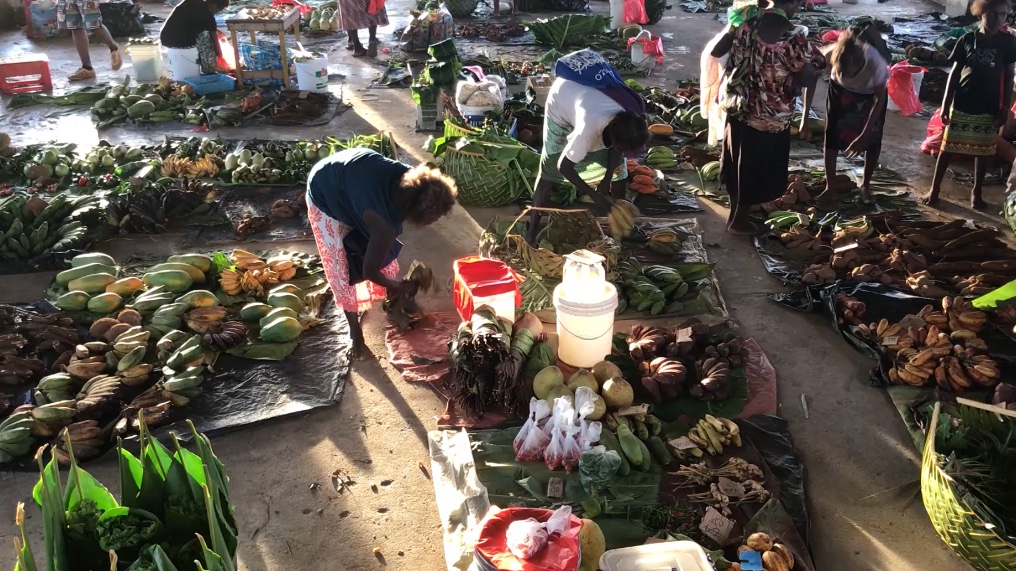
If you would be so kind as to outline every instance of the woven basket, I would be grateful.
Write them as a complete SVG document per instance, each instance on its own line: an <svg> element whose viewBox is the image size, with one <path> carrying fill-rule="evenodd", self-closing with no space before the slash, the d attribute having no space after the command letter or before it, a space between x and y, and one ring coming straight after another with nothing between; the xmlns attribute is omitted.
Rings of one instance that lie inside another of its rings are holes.
<svg viewBox="0 0 1016 571"><path fill-rule="evenodd" d="M533 210L538 211L547 216L548 221L545 228L539 235L539 239L548 241L570 252L579 249L588 249L605 257L605 269L609 278L617 262L618 247L613 240L605 236L595 217L587 210L563 210L559 209L530 207L524 210L507 230L504 237L507 250L500 253L517 259L524 268L545 278L560 280L563 276L564 255L556 253L546 248L532 246L519 234L512 234L515 225Z"/></svg>
<svg viewBox="0 0 1016 571"><path fill-rule="evenodd" d="M454 18L470 17L475 11L479 3L479 0L446 0L444 3L448 10Z"/></svg>
<svg viewBox="0 0 1016 571"><path fill-rule="evenodd" d="M533 152L528 148L509 138L492 135L483 135L475 138L462 137L463 145L449 145L443 152L442 171L455 179L458 189L458 199L463 205L482 207L497 207L512 203L526 192L533 194L529 181L518 160L523 153Z"/></svg>
<svg viewBox="0 0 1016 571"><path fill-rule="evenodd" d="M935 437L941 405L940 401L935 406L927 433L922 462L921 488L924 505L934 528L946 544L979 571L1011 571L1016 569L1016 547L1001 537L989 528L989 523L982 520L957 494L951 476L945 471L943 457L935 451Z"/></svg>

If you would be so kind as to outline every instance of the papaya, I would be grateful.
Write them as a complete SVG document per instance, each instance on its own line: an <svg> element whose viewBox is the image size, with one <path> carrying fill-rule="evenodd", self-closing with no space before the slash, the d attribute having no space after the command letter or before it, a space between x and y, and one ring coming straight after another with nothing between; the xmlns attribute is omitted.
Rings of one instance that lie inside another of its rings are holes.
<svg viewBox="0 0 1016 571"><path fill-rule="evenodd" d="M65 311L82 311L86 309L89 298L88 293L81 291L70 291L58 297L55 303L56 307Z"/></svg>
<svg viewBox="0 0 1016 571"><path fill-rule="evenodd" d="M160 293L153 295L146 295L139 298L134 301L131 307L140 312L151 312L156 310L165 305L172 303L175 299L175 294L171 293Z"/></svg>
<svg viewBox="0 0 1016 571"><path fill-rule="evenodd" d="M282 292L276 292L268 295L266 300L267 304L276 307L287 307L298 313L303 310L303 302L298 296L292 293Z"/></svg>
<svg viewBox="0 0 1016 571"><path fill-rule="evenodd" d="M264 327L280 317L290 317L294 319L298 319L298 314L290 308L282 307L273 309L262 318L259 321L259 326Z"/></svg>
<svg viewBox="0 0 1016 571"><path fill-rule="evenodd" d="M669 136L674 133L674 129L671 125L667 124L657 123L659 124L654 124L649 127L649 131L651 135L658 136Z"/></svg>
<svg viewBox="0 0 1016 571"><path fill-rule="evenodd" d="M93 252L91 253L83 253L72 258L70 262L72 268L84 266L92 263L96 263L112 267L116 267L116 262L111 256L101 253Z"/></svg>
<svg viewBox="0 0 1016 571"><path fill-rule="evenodd" d="M212 266L212 260L210 257L200 254L190 253L188 254L172 255L167 258L167 262L174 263L182 263L191 265L206 273L210 271Z"/></svg>
<svg viewBox="0 0 1016 571"><path fill-rule="evenodd" d="M606 550L606 546L605 537L600 527L595 522L590 519L581 519L582 524L578 536L580 547L580 558L581 564L578 571L596 571L600 560Z"/></svg>
<svg viewBox="0 0 1016 571"><path fill-rule="evenodd" d="M263 303L253 302L245 305L240 309L239 316L241 321L248 322L258 321L268 315L273 309L272 307Z"/></svg>
<svg viewBox="0 0 1016 571"><path fill-rule="evenodd" d="M132 276L120 279L106 286L106 292L115 293L123 297L127 297L143 289L144 285L141 279Z"/></svg>
<svg viewBox="0 0 1016 571"><path fill-rule="evenodd" d="M81 266L75 267L59 272L55 278L55 284L63 286L67 285L70 281L90 275L102 273L116 275L116 267L98 263L90 263Z"/></svg>
<svg viewBox="0 0 1016 571"><path fill-rule="evenodd" d="M127 111L128 115L132 118L141 118L153 113L156 109L156 105L150 101L142 100L131 105Z"/></svg>
<svg viewBox="0 0 1016 571"><path fill-rule="evenodd" d="M110 313L119 309L123 301L120 295L111 292L107 292L95 296L88 300L87 305L87 309L94 313L99 313L103 314Z"/></svg>
<svg viewBox="0 0 1016 571"><path fill-rule="evenodd" d="M299 321L291 317L285 316L276 319L261 328L260 335L261 340L269 342L283 343L292 341L298 338L302 332L303 328Z"/></svg>
<svg viewBox="0 0 1016 571"><path fill-rule="evenodd" d="M95 294L104 293L107 286L117 280L113 275L106 273L94 273L89 275L71 280L67 284L68 289L72 291L82 291L89 294Z"/></svg>
<svg viewBox="0 0 1016 571"><path fill-rule="evenodd" d="M186 303L190 308L207 307L212 307L220 305L220 300L211 292L207 290L195 290L178 297L176 303Z"/></svg>
<svg viewBox="0 0 1016 571"><path fill-rule="evenodd" d="M150 273L166 270L179 270L188 273L194 283L203 283L206 281L206 277L203 271L192 265L184 263L174 262L167 262L152 267L147 271Z"/></svg>
<svg viewBox="0 0 1016 571"><path fill-rule="evenodd" d="M269 289L269 294L278 293L290 293L299 296L301 289L294 285L289 283L284 283Z"/></svg>
<svg viewBox="0 0 1016 571"><path fill-rule="evenodd" d="M184 292L193 285L193 280L188 273L180 270L164 270L160 271L147 273L143 275L142 280L146 286L164 286L168 291L176 293Z"/></svg>

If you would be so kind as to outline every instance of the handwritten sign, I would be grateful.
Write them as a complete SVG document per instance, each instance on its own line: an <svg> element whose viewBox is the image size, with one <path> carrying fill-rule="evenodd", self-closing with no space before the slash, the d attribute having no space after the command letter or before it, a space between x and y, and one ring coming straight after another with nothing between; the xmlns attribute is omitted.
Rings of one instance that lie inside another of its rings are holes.
<svg viewBox="0 0 1016 571"><path fill-rule="evenodd" d="M643 415L649 413L649 405L644 403L638 405L626 407L619 410L617 414L620 416L624 416Z"/></svg>
<svg viewBox="0 0 1016 571"><path fill-rule="evenodd" d="M687 437L682 437L675 439L668 442L670 445L679 450L686 450L691 449L698 448L698 445L696 444Z"/></svg>
<svg viewBox="0 0 1016 571"><path fill-rule="evenodd" d="M708 507L706 511L700 526L701 531L708 537L720 545L725 545L734 526L734 521L722 515L719 511L712 507Z"/></svg>
<svg viewBox="0 0 1016 571"><path fill-rule="evenodd" d="M721 493L731 498L742 498L745 494L745 488L741 483L722 477L718 479L718 487Z"/></svg>

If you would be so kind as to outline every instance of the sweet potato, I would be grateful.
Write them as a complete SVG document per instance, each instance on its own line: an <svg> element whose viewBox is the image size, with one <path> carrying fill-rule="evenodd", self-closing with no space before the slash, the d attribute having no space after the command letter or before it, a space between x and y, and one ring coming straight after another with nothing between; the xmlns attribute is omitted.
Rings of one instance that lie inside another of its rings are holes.
<svg viewBox="0 0 1016 571"><path fill-rule="evenodd" d="M992 228L986 228L967 232L967 233L950 241L941 247L941 251L944 252L955 250L965 245L975 244L978 242L987 241L995 238L999 235L998 231Z"/></svg>
<svg viewBox="0 0 1016 571"><path fill-rule="evenodd" d="M632 180L632 185L638 185L657 186L655 181L652 177L644 175L636 175Z"/></svg>

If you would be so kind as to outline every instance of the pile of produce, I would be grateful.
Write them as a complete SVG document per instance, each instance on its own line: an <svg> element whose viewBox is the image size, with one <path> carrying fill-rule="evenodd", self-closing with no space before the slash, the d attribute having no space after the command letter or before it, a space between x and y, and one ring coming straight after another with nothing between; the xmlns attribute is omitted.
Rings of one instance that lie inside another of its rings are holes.
<svg viewBox="0 0 1016 571"><path fill-rule="evenodd" d="M55 448L49 462L39 455L40 477L33 494L43 519L44 565L37 564L25 527L24 503L17 506L16 522L22 532L14 540L17 557L16 569L24 571L40 568L62 571L73 569L117 569L146 570L205 569L209 571L234 569L238 535L225 468L212 451L209 440L190 426L197 452L184 449L174 437L174 449L168 449L143 430L139 457L120 447L118 451L120 501L103 484L76 464L77 448L72 443L70 429L61 433L70 469L65 486L61 479L57 459L62 457Z"/></svg>
<svg viewBox="0 0 1016 571"><path fill-rule="evenodd" d="M623 298L619 296L619 314L629 309L654 315L665 313L681 313L685 308L685 303L693 299L697 299L701 286L699 282L708 279L712 271L712 264L683 264L672 266L657 264L644 266L633 256L619 262L617 268L620 279ZM649 237L649 247L654 251L666 253L680 248L679 238L674 230L662 229L653 232Z"/></svg>
<svg viewBox="0 0 1016 571"><path fill-rule="evenodd" d="M841 279L850 279L863 282L876 281L926 297L942 297L951 293L966 295L983 295L1016 278L1016 252L999 239L1000 233L996 228L976 226L970 229L962 219L945 222L895 220L886 216L837 221L827 218L816 223L806 217L791 217L787 212L778 212L775 217L792 225L778 236L788 248L799 250L818 250L816 257L803 273L803 283L828 283Z"/></svg>
<svg viewBox="0 0 1016 571"><path fill-rule="evenodd" d="M102 129L127 120L142 123L153 123L188 120L194 122L193 117L199 117L206 102L203 98L198 98L191 87L186 84L173 82L163 76L157 84L141 84L129 89L126 84L113 85L104 97L93 105L91 112L97 123L97 128Z"/></svg>
<svg viewBox="0 0 1016 571"><path fill-rule="evenodd" d="M483 38L488 41L496 43L504 42L511 38L522 36L526 34L526 27L519 23L497 24L478 24L468 23L457 27L456 32L458 36L467 39Z"/></svg>
<svg viewBox="0 0 1016 571"><path fill-rule="evenodd" d="M263 6L245 7L242 14L245 18L257 20L281 20L294 8L285 7Z"/></svg>
<svg viewBox="0 0 1016 571"><path fill-rule="evenodd" d="M657 404L686 395L702 401L724 400L729 397L733 389L732 371L743 367L747 358L747 351L743 339L730 333L720 338L711 337L708 327L702 323L679 329L670 329L655 327L633 326L627 338L628 355L643 374L640 386L647 400Z"/></svg>
<svg viewBox="0 0 1016 571"><path fill-rule="evenodd" d="M795 566L796 558L791 550L785 544L771 538L767 533L757 532L748 536L744 544L738 548L738 553L743 558L745 553L758 553L762 564L764 571L791 571Z"/></svg>
<svg viewBox="0 0 1016 571"><path fill-rule="evenodd" d="M682 466L675 472L679 488L693 487L698 488L708 487L708 491L688 495L689 500L710 506L728 518L732 515L731 506L749 503L765 503L772 495L763 485L764 473L759 467L740 458L732 457L718 467L712 468L704 463L698 463ZM735 497L728 496L721 491L719 484L720 478L740 484L743 493Z"/></svg>
<svg viewBox="0 0 1016 571"><path fill-rule="evenodd" d="M52 252L57 252L83 248L89 245L98 235L88 222L95 222L101 215L98 209L99 199L93 196L71 196L59 194L47 200L38 196L19 193L0 200L0 228L4 228L0 242L0 259L22 259Z"/></svg>
<svg viewBox="0 0 1016 571"><path fill-rule="evenodd" d="M658 177L656 171L646 165L642 165L633 159L628 159L627 164L627 169L629 174L628 181L628 187L630 191L641 194L657 194L660 190L660 182L662 182L662 177Z"/></svg>
<svg viewBox="0 0 1016 571"><path fill-rule="evenodd" d="M908 315L899 323L891 323L886 319L870 324L857 323L853 329L857 336L879 346L891 362L887 377L893 382L919 387L935 385L939 390L958 393L971 390L992 388L999 382L1001 375L998 364L989 354L989 346L979 333L987 320L987 313L974 308L970 302L960 297L943 297L939 311L929 304L915 315ZM852 308L851 318L856 322L864 315L863 307L857 307L859 302L843 299L844 306Z"/></svg>
<svg viewBox="0 0 1016 571"><path fill-rule="evenodd" d="M548 19L543 19L532 22L525 22L526 26L533 35L536 42L542 45L560 50L573 46L588 46L590 41L605 35L609 27L609 21L605 16L588 14L569 14Z"/></svg>
<svg viewBox="0 0 1016 571"><path fill-rule="evenodd" d="M677 154L669 147L663 146L655 146L649 149L645 159L647 166L653 169L668 170L675 169L678 165ZM657 132L663 130L669 126L654 125Z"/></svg>
<svg viewBox="0 0 1016 571"><path fill-rule="evenodd" d="M323 6L316 7L309 12L301 15L306 24L307 29L316 31L333 32L338 31L338 22L335 11L335 2L330 2L331 7Z"/></svg>
<svg viewBox="0 0 1016 571"><path fill-rule="evenodd" d="M57 274L51 298L64 315L41 316L14 309L4 310L0 332L0 366L10 374L0 377L5 384L32 387L33 402L15 409L14 414L26 413L29 422L17 422L17 428L30 427L14 436L0 434L0 463L25 455L36 444L56 437L67 426L79 459L90 459L104 452L117 435L138 431L142 424L155 427L172 420L171 408L184 407L202 394L202 384L220 352L256 358L281 360L293 352L303 331L319 323L320 294L304 295L301 289L285 281L308 275L296 259L281 255L268 261L238 249L232 263L221 253L213 258L196 253L173 256L147 269L143 275L130 275L110 257L99 253L82 254L70 260L73 267ZM248 292L238 296L210 291L218 281L221 288L224 272L235 272L236 264L242 264L255 280L269 274L275 282L260 290L264 304ZM86 336L80 333L70 315L89 324ZM52 444L62 451L61 440Z"/></svg>

